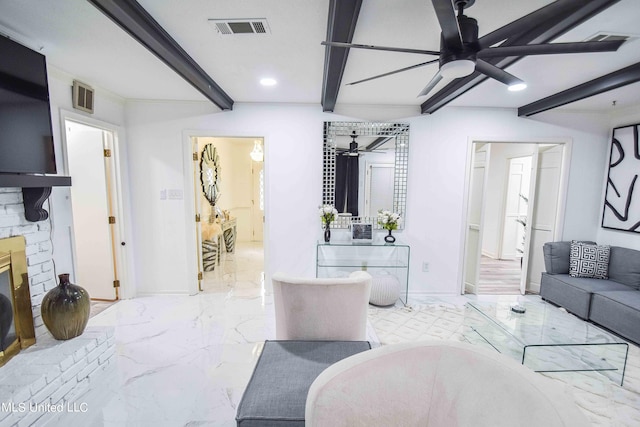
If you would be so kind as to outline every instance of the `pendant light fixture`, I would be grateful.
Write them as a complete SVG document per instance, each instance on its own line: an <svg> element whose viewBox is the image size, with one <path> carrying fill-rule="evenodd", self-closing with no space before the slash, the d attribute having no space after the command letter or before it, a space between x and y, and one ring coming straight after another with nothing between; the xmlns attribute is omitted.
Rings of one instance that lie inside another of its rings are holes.
<svg viewBox="0 0 640 427"><path fill-rule="evenodd" d="M250 156L252 160L258 162L262 162L264 158L264 155L262 146L259 140L255 140L253 149L250 153Z"/></svg>

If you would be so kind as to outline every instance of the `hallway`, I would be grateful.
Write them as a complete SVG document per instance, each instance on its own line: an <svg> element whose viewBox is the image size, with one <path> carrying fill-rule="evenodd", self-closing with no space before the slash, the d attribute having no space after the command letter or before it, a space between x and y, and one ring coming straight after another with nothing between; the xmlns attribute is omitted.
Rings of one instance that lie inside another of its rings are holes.
<svg viewBox="0 0 640 427"><path fill-rule="evenodd" d="M520 294L520 280L521 270L520 259L508 260L493 259L482 255L480 265L480 274L478 284L478 295L513 295Z"/></svg>

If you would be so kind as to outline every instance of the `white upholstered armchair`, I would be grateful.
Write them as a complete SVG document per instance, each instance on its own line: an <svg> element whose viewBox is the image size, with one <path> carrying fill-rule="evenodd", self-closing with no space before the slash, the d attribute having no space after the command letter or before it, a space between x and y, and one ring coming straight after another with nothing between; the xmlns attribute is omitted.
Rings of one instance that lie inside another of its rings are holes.
<svg viewBox="0 0 640 427"><path fill-rule="evenodd" d="M311 385L306 399L305 425L312 427L384 427L388 426L477 427L582 427L590 425L589 421L574 402L567 388L524 367L508 357L478 346L450 341L421 342L387 345L343 359L324 370Z"/></svg>
<svg viewBox="0 0 640 427"><path fill-rule="evenodd" d="M366 340L367 311L371 288L371 275L362 271L353 272L348 278L317 278L309 279L289 277L279 273L272 276L276 321L276 340L323 340L362 341Z"/></svg>

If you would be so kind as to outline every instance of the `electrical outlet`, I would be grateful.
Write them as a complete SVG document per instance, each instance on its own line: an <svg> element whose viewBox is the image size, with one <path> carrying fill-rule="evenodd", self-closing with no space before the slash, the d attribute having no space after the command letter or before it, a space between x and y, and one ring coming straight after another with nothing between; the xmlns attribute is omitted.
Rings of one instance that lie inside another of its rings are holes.
<svg viewBox="0 0 640 427"><path fill-rule="evenodd" d="M429 263L427 262L423 262L422 267L422 271L425 272L429 272Z"/></svg>

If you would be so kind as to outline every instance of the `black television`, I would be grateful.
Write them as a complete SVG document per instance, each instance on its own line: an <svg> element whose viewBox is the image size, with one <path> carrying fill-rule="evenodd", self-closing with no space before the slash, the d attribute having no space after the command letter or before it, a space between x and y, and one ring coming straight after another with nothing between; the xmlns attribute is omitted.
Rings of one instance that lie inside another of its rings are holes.
<svg viewBox="0 0 640 427"><path fill-rule="evenodd" d="M6 37L0 35L0 174L56 174L56 168L45 56L30 49Z"/></svg>

